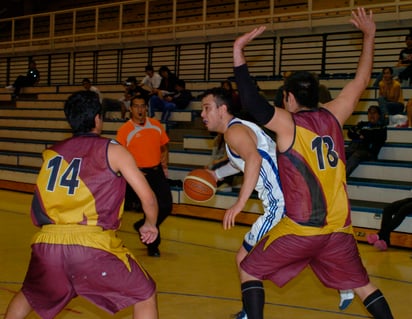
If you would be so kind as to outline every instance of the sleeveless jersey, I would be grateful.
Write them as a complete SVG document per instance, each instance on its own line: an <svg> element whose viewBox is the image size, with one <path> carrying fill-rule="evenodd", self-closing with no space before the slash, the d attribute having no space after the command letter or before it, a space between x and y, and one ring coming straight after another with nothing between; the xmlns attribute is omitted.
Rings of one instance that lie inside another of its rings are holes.
<svg viewBox="0 0 412 319"><path fill-rule="evenodd" d="M335 117L325 107L316 110L302 111L292 115L295 122L295 135L293 143L286 152L278 153L278 163L286 204L286 216L293 222L288 224L316 227L309 229L305 229L292 227L292 233L311 235L318 233L330 233L336 231L350 231L345 228L351 228L350 209L346 183L344 141L341 127Z"/></svg>
<svg viewBox="0 0 412 319"><path fill-rule="evenodd" d="M255 241L260 239L265 233L283 217L284 211L284 201L277 164L276 153L276 145L272 138L268 135L257 125L251 122L239 119L240 118L234 118L229 122L228 127L229 127L235 124L241 124L247 126L255 133L257 140L257 149L262 158L262 162L257 183L256 184L255 189L258 193L258 197L262 202L266 216L262 221L263 225L259 225L259 231L256 235ZM226 149L228 157L233 166L244 172L245 162L240 156L232 152L227 143L226 145Z"/></svg>
<svg viewBox="0 0 412 319"><path fill-rule="evenodd" d="M66 225L83 225L98 226L105 230L115 230L119 228L123 207L125 191L125 181L123 177L119 176L110 168L107 158L108 143L115 142L92 133L76 136L56 144L43 152L43 164L38 176L31 209L32 219L35 225L40 226L49 224Z"/></svg>

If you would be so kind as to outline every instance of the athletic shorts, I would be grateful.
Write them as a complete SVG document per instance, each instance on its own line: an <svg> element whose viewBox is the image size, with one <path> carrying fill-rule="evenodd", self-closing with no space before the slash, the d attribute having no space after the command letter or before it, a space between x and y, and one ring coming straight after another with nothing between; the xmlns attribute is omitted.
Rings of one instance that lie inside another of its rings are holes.
<svg viewBox="0 0 412 319"><path fill-rule="evenodd" d="M288 282L300 273L308 264L322 283L327 287L337 289L351 289L364 286L369 283L369 277L362 263L357 246L356 240L353 235L339 232L326 235L308 236L286 235L278 238L268 245L265 250L264 247L268 237L264 237L253 249L241 263L241 268L247 273L261 280L270 280L280 287L284 286Z"/></svg>
<svg viewBox="0 0 412 319"><path fill-rule="evenodd" d="M42 318L53 318L77 295L81 296L112 314L117 312L138 302L146 300L154 294L156 289L154 281L148 274L133 258L129 257L131 271L127 270L126 264L114 255L102 250L76 245L66 245L37 243L32 246L32 252L28 270L23 285L22 291L34 311Z"/></svg>

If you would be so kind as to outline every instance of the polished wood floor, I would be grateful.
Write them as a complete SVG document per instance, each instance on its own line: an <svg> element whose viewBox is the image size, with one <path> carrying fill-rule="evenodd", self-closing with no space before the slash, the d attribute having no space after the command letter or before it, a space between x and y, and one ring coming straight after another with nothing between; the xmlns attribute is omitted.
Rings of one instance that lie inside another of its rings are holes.
<svg viewBox="0 0 412 319"><path fill-rule="evenodd" d="M161 258L147 257L145 247L140 243L131 225L141 216L136 213L126 211L119 236L123 238L126 244L138 257L157 282L160 319L228 319L241 308L238 278L234 261L236 252L248 227L238 226L229 231L224 231L219 222L172 216L165 221L161 228L162 233ZM357 298L345 312L338 311L338 294L333 290L323 287L308 268L283 288L278 288L270 282L265 282L266 292L265 319L317 319L370 318ZM30 238L37 229L30 223L29 210L31 195L4 191L0 191L0 222L2 226L0 234L0 317L2 317L11 298L19 289L24 277L30 253ZM373 281L384 293L391 306L395 318L402 319L411 318L412 290L412 262L410 250L392 249L386 252L377 252L371 245L359 244L361 255ZM112 317L80 297L71 302L58 318L62 319L131 318L131 309L126 309ZM33 312L28 318L39 318Z"/></svg>

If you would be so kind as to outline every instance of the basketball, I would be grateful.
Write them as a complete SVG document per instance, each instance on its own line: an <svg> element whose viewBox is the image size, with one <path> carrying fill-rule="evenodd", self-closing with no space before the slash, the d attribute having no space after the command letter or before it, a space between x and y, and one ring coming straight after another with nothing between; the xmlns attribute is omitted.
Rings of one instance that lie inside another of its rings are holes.
<svg viewBox="0 0 412 319"><path fill-rule="evenodd" d="M205 169L195 169L188 174L184 179L183 184L183 190L185 195L190 199L197 202L204 202L211 199L215 194L217 186L216 182L212 174L211 174Z"/></svg>

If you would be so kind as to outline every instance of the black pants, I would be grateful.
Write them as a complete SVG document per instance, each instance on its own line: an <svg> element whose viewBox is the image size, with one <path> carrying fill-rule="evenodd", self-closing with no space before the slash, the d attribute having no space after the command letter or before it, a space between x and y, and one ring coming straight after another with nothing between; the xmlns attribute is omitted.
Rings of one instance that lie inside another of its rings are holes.
<svg viewBox="0 0 412 319"><path fill-rule="evenodd" d="M390 204L384 208L381 223L381 228L378 234L379 238L385 241L389 247L390 243L390 235L393 230L399 226L406 217L406 216L412 212L412 198L407 198L400 200L396 201Z"/></svg>
<svg viewBox="0 0 412 319"><path fill-rule="evenodd" d="M29 87L33 86L35 82L30 78L26 76L21 75L17 77L13 85L15 89L14 91L14 95L18 96L20 93L21 88L25 87Z"/></svg>
<svg viewBox="0 0 412 319"><path fill-rule="evenodd" d="M162 168L160 164L158 166L151 168L141 168L141 170L144 174L148 182L156 197L158 205L159 211L156 225L158 229L161 224L170 214L172 210L172 197L169 184L165 176ZM127 184L126 195L126 203L133 203L138 206L140 205L140 201L135 193L131 187ZM146 245L150 248L157 248L161 242L160 231L159 229L159 235L153 243ZM145 223L145 218L135 223L135 229L140 227Z"/></svg>

